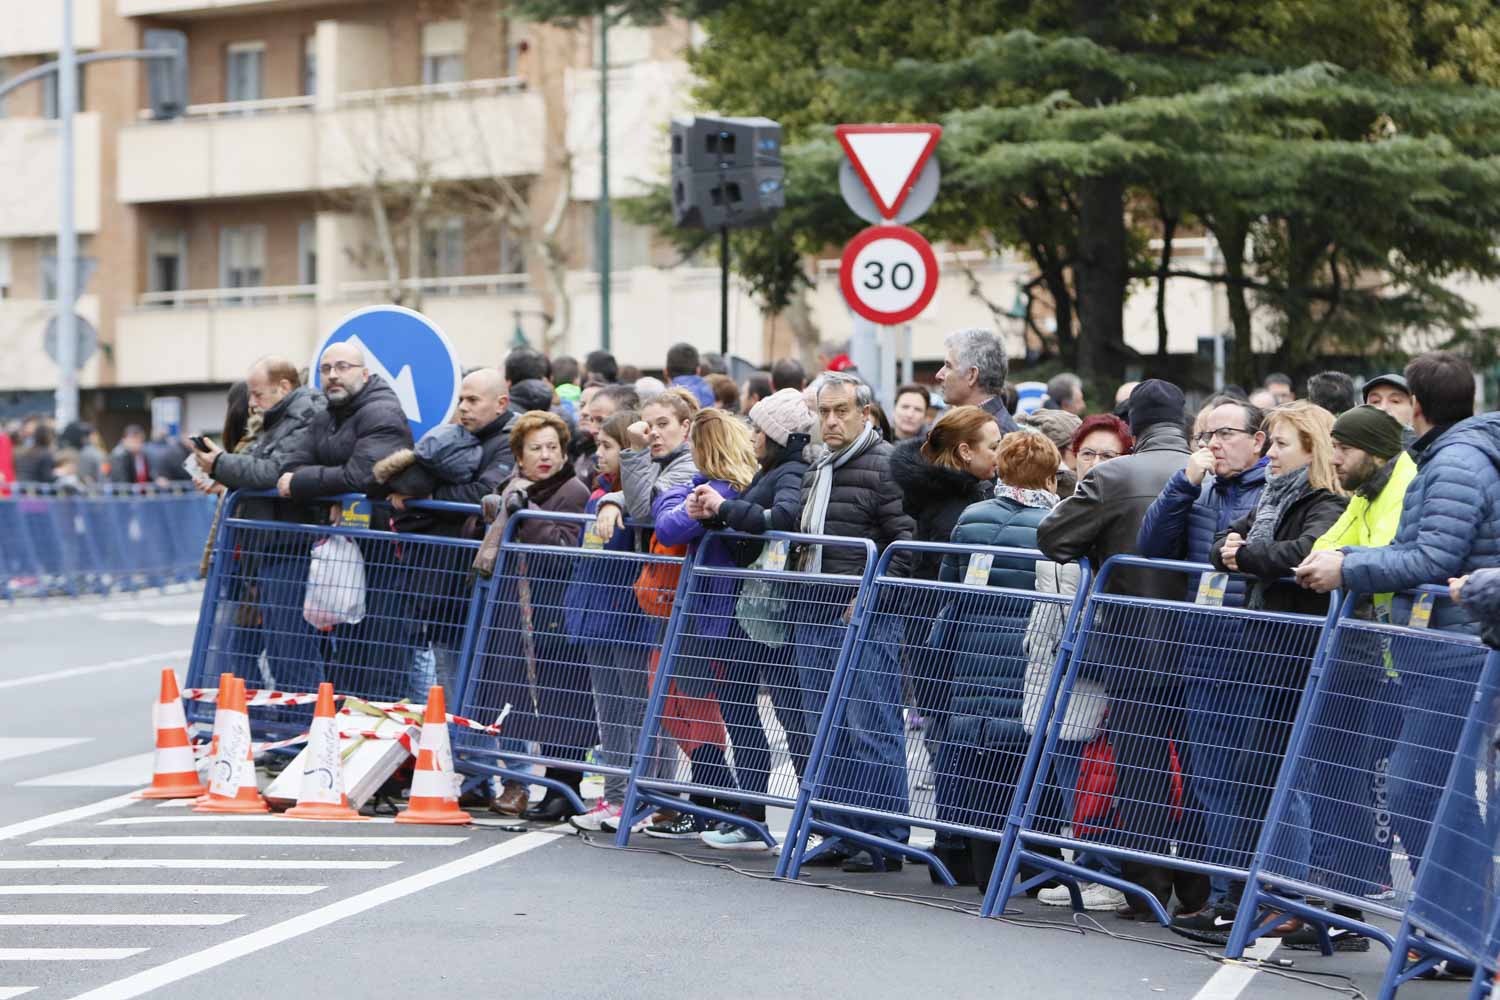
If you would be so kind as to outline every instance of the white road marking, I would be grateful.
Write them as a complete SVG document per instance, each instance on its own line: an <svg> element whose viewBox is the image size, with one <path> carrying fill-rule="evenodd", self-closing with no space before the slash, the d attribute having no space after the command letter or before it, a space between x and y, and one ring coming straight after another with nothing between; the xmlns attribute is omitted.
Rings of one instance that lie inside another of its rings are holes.
<svg viewBox="0 0 1500 1000"><path fill-rule="evenodd" d="M16 783L20 787L128 787L137 788L147 785L151 780L154 761L154 752L146 752L79 769L61 772ZM191 800L168 800L174 802L191 804Z"/></svg>
<svg viewBox="0 0 1500 1000"><path fill-rule="evenodd" d="M0 737L0 761L31 755L82 743L88 742L93 738L9 737Z"/></svg>
<svg viewBox="0 0 1500 1000"><path fill-rule="evenodd" d="M1249 964L1226 964L1221 966L1201 989L1194 995L1193 1000L1236 1000L1249 984L1257 970ZM1277 950L1281 942L1278 938L1262 937L1245 950L1246 960L1264 960Z"/></svg>
<svg viewBox="0 0 1500 1000"><path fill-rule="evenodd" d="M309 895L327 887L320 885L153 884L62 884L58 885L0 885L0 896L50 895Z"/></svg>
<svg viewBox="0 0 1500 1000"><path fill-rule="evenodd" d="M170 659L184 659L191 654L191 649L177 649L125 659L110 661L104 663L70 668L4 680L0 680L0 690L43 683L75 677L117 670Z"/></svg>
<svg viewBox="0 0 1500 1000"><path fill-rule="evenodd" d="M344 919L442 883L477 871L555 841L559 827L551 831L539 831L526 834L425 871L333 903L274 925L213 946L76 996L72 1000L127 1000L241 957L301 936Z"/></svg>
<svg viewBox="0 0 1500 1000"><path fill-rule="evenodd" d="M328 846L357 847L430 846L434 847L453 846L464 842L467 837L360 837L314 836L138 836L134 837L68 837L46 838L30 843L34 847L118 846L126 845L149 846L293 846L324 847Z"/></svg>
<svg viewBox="0 0 1500 1000"><path fill-rule="evenodd" d="M0 961L31 961L36 962L119 960L144 952L147 948L0 948Z"/></svg>
<svg viewBox="0 0 1500 1000"><path fill-rule="evenodd" d="M0 914L0 926L91 926L219 926L241 918L244 914L168 914L134 913L90 914L57 913L53 914Z"/></svg>
<svg viewBox="0 0 1500 1000"><path fill-rule="evenodd" d="M97 619L107 622L120 622L125 621L171 627L197 624L200 610L196 607L190 610L174 611L170 610L152 611L103 611L96 614Z"/></svg>
<svg viewBox="0 0 1500 1000"><path fill-rule="evenodd" d="M397 860L306 860L236 859L51 859L47 860L0 860L0 871L37 870L118 870L141 869L218 870L383 870L402 864Z"/></svg>
<svg viewBox="0 0 1500 1000"><path fill-rule="evenodd" d="M23 836L31 833L117 809L136 801L130 793L111 797L91 804L62 811L0 827L0 840Z"/></svg>
<svg viewBox="0 0 1500 1000"><path fill-rule="evenodd" d="M157 802L156 808L160 809L169 808L186 808L194 805L194 799L188 798L172 799Z"/></svg>
<svg viewBox="0 0 1500 1000"><path fill-rule="evenodd" d="M33 991L38 987L0 987L0 1000L10 1000Z"/></svg>
<svg viewBox="0 0 1500 1000"><path fill-rule="evenodd" d="M310 821L273 813L236 815L232 814L158 815L119 817L99 822L100 826L127 826L177 824L189 824L256 823L281 823L305 827ZM367 817L361 820L317 820L319 824L337 823L394 824L396 817L387 816L383 817Z"/></svg>
<svg viewBox="0 0 1500 1000"><path fill-rule="evenodd" d="M176 608L200 608L202 595L189 585L170 585L171 592L134 595L116 595L102 596L84 595L58 599L57 605L36 607L17 605L7 608L0 605L0 622L8 625L59 618L75 618L82 614L96 613L106 608L120 608L135 605L169 605Z"/></svg>

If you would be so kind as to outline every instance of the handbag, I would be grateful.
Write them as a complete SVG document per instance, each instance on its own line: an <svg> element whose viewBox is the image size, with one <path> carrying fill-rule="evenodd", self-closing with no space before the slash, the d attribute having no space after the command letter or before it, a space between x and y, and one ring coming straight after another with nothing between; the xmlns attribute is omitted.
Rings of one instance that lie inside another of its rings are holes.
<svg viewBox="0 0 1500 1000"><path fill-rule="evenodd" d="M1072 819L1074 837L1087 837L1099 833L1112 805L1116 781L1113 750L1106 732L1101 731L1082 751Z"/></svg>
<svg viewBox="0 0 1500 1000"><path fill-rule="evenodd" d="M788 632L786 617L787 601L782 587L775 581L763 578L744 580L735 605L735 618L742 631L751 639L772 649L779 648L786 643ZM747 569L766 570L785 561L773 555L770 545L766 545Z"/></svg>
<svg viewBox="0 0 1500 1000"><path fill-rule="evenodd" d="M661 618L670 618L681 573L681 563L673 563L653 561L647 563L642 569L634 584L634 592L638 606L646 614ZM653 556L684 557L687 551L687 545L667 546L660 544L653 533L648 550Z"/></svg>

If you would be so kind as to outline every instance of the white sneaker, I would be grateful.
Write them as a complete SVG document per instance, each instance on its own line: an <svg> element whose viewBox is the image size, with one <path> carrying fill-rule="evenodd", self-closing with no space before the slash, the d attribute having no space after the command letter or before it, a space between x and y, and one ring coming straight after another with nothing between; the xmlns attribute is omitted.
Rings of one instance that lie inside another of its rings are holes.
<svg viewBox="0 0 1500 1000"><path fill-rule="evenodd" d="M809 835L807 843L806 853L809 853L822 843L823 837L819 834L814 833ZM787 841L783 840L770 848L770 853L774 856L780 857L783 847L787 845Z"/></svg>
<svg viewBox="0 0 1500 1000"><path fill-rule="evenodd" d="M617 829L622 810L621 806L600 799L588 812L569 817L569 823L580 831L597 832Z"/></svg>
<svg viewBox="0 0 1500 1000"><path fill-rule="evenodd" d="M1098 883L1089 882L1079 886L1084 909L1097 911L1112 910L1126 902L1124 894L1117 890ZM1057 886L1040 890L1036 898L1043 904L1050 906L1071 906L1071 896L1066 886Z"/></svg>
<svg viewBox="0 0 1500 1000"><path fill-rule="evenodd" d="M721 824L718 828L700 833L700 840L710 848L729 851L766 851L769 847L762 839L745 828Z"/></svg>

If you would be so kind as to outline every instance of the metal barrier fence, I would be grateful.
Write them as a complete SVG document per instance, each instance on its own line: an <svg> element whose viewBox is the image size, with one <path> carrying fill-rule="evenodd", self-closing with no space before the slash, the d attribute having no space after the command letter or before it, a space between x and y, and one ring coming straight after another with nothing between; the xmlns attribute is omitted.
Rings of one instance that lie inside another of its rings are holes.
<svg viewBox="0 0 1500 1000"><path fill-rule="evenodd" d="M793 849L783 851L782 875L795 878L804 862L837 840L881 853L923 860L950 886L955 881L941 849L930 852L908 844L910 826L937 830L940 849L948 836L1001 841L1016 790L1029 787L1041 744L1030 735L1044 728L1070 637L1087 589L1087 566L1076 595L1040 594L1033 590L1036 564L1046 558L1032 550L905 542L891 545L882 556L857 626L853 652L827 712L810 778L798 800L793 820ZM904 553L942 555L942 582L891 575L891 563ZM904 674L910 678L914 706L925 726L910 775L902 714ZM1005 574L1015 586L989 586L992 571ZM829 839L809 854L808 836L816 831Z"/></svg>
<svg viewBox="0 0 1500 1000"><path fill-rule="evenodd" d="M1400 985L1448 960L1475 968L1475 997L1497 972L1496 929L1500 927L1500 906L1496 906L1500 877L1494 860L1500 851L1500 817L1497 813L1497 764L1500 760L1500 653L1490 652L1480 677L1445 788L1435 816L1429 850L1416 876L1410 904L1396 938L1380 994L1389 999Z"/></svg>
<svg viewBox="0 0 1500 1000"><path fill-rule="evenodd" d="M453 734L455 757L461 770L541 785L565 795L576 810L584 811L577 784L584 770L606 776L606 793L618 804L635 757L636 740L646 714L651 661L667 629L667 612L678 589L683 558L578 545L594 520L593 516L525 510L510 517L492 578L481 587L464 660L466 667L459 713L489 723L505 711L504 735L498 738L462 728ZM538 776L525 769L537 763L556 773Z"/></svg>
<svg viewBox="0 0 1500 1000"><path fill-rule="evenodd" d="M474 609L471 567L479 542L467 539L395 532L350 526L371 504L359 494L318 500L317 507L341 504L346 512L338 526L245 517L247 512L292 518L306 516L311 507L278 500L272 492L230 493L214 544L187 679L189 688L215 688L221 672L236 674L252 688L314 693L321 681L331 681L340 694L376 701L425 700L428 686L435 682L457 691L462 649ZM311 719L312 706L250 706L256 735L303 733ZM409 509L452 515L478 515L479 506L432 501L409 501ZM188 702L188 722L210 724L214 706L206 701Z"/></svg>
<svg viewBox="0 0 1500 1000"><path fill-rule="evenodd" d="M0 499L0 596L10 599L21 596L73 595L143 589L196 579L217 499L189 491L109 485L87 493L70 493L53 485L19 484Z"/></svg>
<svg viewBox="0 0 1500 1000"><path fill-rule="evenodd" d="M764 821L766 806L794 807L800 783L826 734L826 709L835 680L844 670L876 562L876 548L866 539L770 532L760 535L711 531L703 537L681 580L637 747L637 757L616 842L627 845L632 826L658 807L747 828L769 845L776 843ZM800 571L791 567L800 551L813 546L854 551L863 563L859 576ZM745 556L761 553L760 568L713 565L740 546L748 546ZM871 721L871 740L888 738L890 719ZM899 696L894 706L896 753L900 754L902 727Z"/></svg>
<svg viewBox="0 0 1500 1000"><path fill-rule="evenodd" d="M1173 887L1169 869L1209 876L1216 894L1231 894L1246 878L1300 701L1337 612L1332 606L1327 618L1110 594L1109 580L1123 567L1194 574L1213 571L1203 564L1116 556L1103 565L1090 591L1024 808L1014 819L1017 834L995 866L1003 877L991 880L985 906L991 913L1009 897L1054 874L1111 886L1143 902L1163 925L1171 922L1165 907ZM1114 781L1106 807L1087 817L1077 807L1077 776L1102 758L1109 759ZM1079 732L1069 723L1083 715L1101 718L1097 733ZM1020 866L1043 872L1015 885ZM1081 697L1090 708L1085 713L1073 705ZM1062 860L1062 849L1073 851L1073 861Z"/></svg>
<svg viewBox="0 0 1500 1000"><path fill-rule="evenodd" d="M1438 801L1449 772L1487 652L1476 636L1355 618L1359 595L1348 595L1326 638L1326 654L1317 666L1283 764L1225 954L1238 958L1249 943L1292 916L1317 926L1325 950L1330 948L1326 928L1339 928L1395 946L1391 933L1367 919L1367 912L1400 921L1410 899L1409 877L1423 866ZM1431 601L1447 591L1430 586L1416 596ZM1477 829L1478 817L1466 815L1462 830ZM1326 910L1304 897L1327 902Z"/></svg>

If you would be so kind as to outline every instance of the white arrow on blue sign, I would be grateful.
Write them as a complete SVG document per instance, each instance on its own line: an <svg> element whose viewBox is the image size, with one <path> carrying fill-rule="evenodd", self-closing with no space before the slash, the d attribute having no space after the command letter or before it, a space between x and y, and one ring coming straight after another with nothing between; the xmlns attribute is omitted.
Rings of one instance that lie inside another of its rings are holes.
<svg viewBox="0 0 1500 1000"><path fill-rule="evenodd" d="M367 370L381 377L395 391L417 440L428 431L450 420L456 408L463 373L457 353L448 338L430 319L411 309L395 305L379 305L359 309L344 317L333 331L319 343L310 369L315 387L322 389L318 366L322 353L332 344L347 342L359 347L365 355Z"/></svg>

